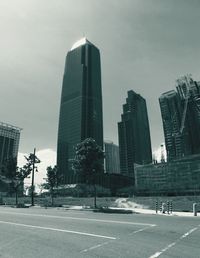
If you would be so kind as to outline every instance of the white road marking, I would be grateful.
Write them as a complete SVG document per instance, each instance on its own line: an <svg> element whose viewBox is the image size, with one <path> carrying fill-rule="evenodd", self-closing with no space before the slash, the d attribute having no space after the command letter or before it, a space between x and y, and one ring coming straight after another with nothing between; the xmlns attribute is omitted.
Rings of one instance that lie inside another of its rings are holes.
<svg viewBox="0 0 200 258"><path fill-rule="evenodd" d="M101 244L96 245L89 248L85 249L80 252L81 253L87 252L93 250L97 248L99 248L110 243L110 242L114 242L112 241L109 241L105 242ZM130 235L135 234L143 231L152 227L157 226L153 224L151 225L138 230L134 231L128 235ZM117 238L117 240L120 240L120 238Z"/></svg>
<svg viewBox="0 0 200 258"><path fill-rule="evenodd" d="M109 241L105 242L101 244L96 245L86 249L83 250L79 253L84 253L95 249L101 247L110 243L112 241Z"/></svg>
<svg viewBox="0 0 200 258"><path fill-rule="evenodd" d="M69 233L80 235L90 236L93 237L109 239L115 240L117 238L115 237L107 236L103 235L99 235L95 234L82 232L76 231L66 230L54 228L46 227L36 226L27 224L23 224L11 222L5 221L0 221L0 223L5 224L13 225L18 226L30 228L40 229L44 230L48 230L60 232Z"/></svg>
<svg viewBox="0 0 200 258"><path fill-rule="evenodd" d="M184 234L178 239L172 243L170 244L166 247L160 251L157 252L148 258L156 258L160 256L162 254L168 250L172 247L174 246L184 238L185 238L195 231L200 227L200 225L198 225L198 226L190 230Z"/></svg>
<svg viewBox="0 0 200 258"><path fill-rule="evenodd" d="M14 215L32 216L41 217L55 218L62 219L80 220L83 221L92 221L96 222L111 223L120 224L133 225L150 226L156 226L156 224L142 223L132 222L124 221L106 220L97 219L83 218L76 217L62 216L47 215L43 214L35 214L23 213L11 212L7 212L1 211L0 214L2 213Z"/></svg>
<svg viewBox="0 0 200 258"><path fill-rule="evenodd" d="M152 226L148 226L132 232L128 235L132 235L140 232L145 231L145 230L155 226L157 225L150 225Z"/></svg>
<svg viewBox="0 0 200 258"><path fill-rule="evenodd" d="M182 239L186 237L192 233L192 232L197 230L199 228L197 227L192 229L191 230L183 235L182 235L180 239Z"/></svg>

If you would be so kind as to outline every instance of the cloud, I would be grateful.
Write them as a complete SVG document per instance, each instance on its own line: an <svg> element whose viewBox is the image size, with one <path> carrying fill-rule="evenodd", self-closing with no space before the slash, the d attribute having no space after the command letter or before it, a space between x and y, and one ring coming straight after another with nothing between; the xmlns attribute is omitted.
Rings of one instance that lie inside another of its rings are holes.
<svg viewBox="0 0 200 258"><path fill-rule="evenodd" d="M52 166L56 165L56 153L54 150L50 149L44 149L42 150L36 151L36 156L40 159L41 163L37 164L38 172L35 172L35 184L40 184L46 181L43 179L46 178L46 169L48 166ZM30 154L26 153L19 153L18 156L18 165L19 167L23 166L26 162L26 160L24 156L28 156ZM31 183L31 177L27 179L26 178L25 183L26 185L30 185Z"/></svg>

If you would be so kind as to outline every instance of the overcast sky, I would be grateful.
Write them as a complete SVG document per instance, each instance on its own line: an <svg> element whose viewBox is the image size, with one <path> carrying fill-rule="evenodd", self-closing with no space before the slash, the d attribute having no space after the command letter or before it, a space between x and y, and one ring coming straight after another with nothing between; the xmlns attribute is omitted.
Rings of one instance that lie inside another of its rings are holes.
<svg viewBox="0 0 200 258"><path fill-rule="evenodd" d="M200 25L200 0L195 0L108 0L0 0L0 93L1 98L0 105L0 121L9 123L23 128L20 144L20 153L30 153L35 146L38 150L45 149L56 150L57 133L61 90L64 67L65 57L74 42L85 36L100 49L101 55L104 122L104 138L118 143L117 122L120 121L122 106L125 102L128 90L132 89L146 98L149 117L152 145L153 149L157 148L163 141L163 130L158 99L160 94L175 87L175 81L179 76L189 73L193 74L193 79L200 80L200 35L199 31Z"/></svg>

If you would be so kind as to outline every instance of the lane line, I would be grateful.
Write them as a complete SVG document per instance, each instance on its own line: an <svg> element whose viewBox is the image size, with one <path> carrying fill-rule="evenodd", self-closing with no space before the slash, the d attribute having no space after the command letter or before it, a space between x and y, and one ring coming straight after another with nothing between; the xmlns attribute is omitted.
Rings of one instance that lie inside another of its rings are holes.
<svg viewBox="0 0 200 258"><path fill-rule="evenodd" d="M160 251L157 252L149 257L150 258L156 258L160 256L162 254L168 250L172 247L174 246L183 239L187 237L191 234L198 229L199 229L200 225L196 226L198 227L193 228L184 234L178 239L164 248Z"/></svg>
<svg viewBox="0 0 200 258"><path fill-rule="evenodd" d="M106 242L105 242L101 244L96 245L86 249L82 250L80 253L88 252L97 248L99 248L112 242L114 241L108 241ZM131 232L129 235L132 235L143 231L152 227L157 226L155 225L150 225L152 226L148 226L144 228ZM117 238L117 240L120 240L120 238Z"/></svg>
<svg viewBox="0 0 200 258"><path fill-rule="evenodd" d="M105 242L101 244L96 245L86 249L82 250L80 253L88 252L97 248L99 248L112 242L114 241L108 241L106 242ZM134 231L128 235L132 235L143 231L152 227L157 226L155 225L150 225L152 226L148 226L144 228ZM117 238L117 240L120 240L120 238Z"/></svg>
<svg viewBox="0 0 200 258"><path fill-rule="evenodd" d="M146 230L151 228L152 227L157 226L155 225L151 225L153 226L148 226L132 232L128 235L132 235Z"/></svg>
<svg viewBox="0 0 200 258"><path fill-rule="evenodd" d="M105 242L101 244L96 245L86 249L83 250L79 253L84 253L95 249L98 248L99 248L110 243L112 241L108 241L106 242Z"/></svg>
<svg viewBox="0 0 200 258"><path fill-rule="evenodd" d="M99 235L95 234L82 232L76 231L66 230L54 228L46 227L36 226L27 224L23 224L11 222L5 221L0 221L1 224L6 224L18 226L30 228L32 228L46 230L61 232L74 234L81 235L89 236L93 237L109 239L114 240L118 239L115 237L107 236L103 235Z"/></svg>
<svg viewBox="0 0 200 258"><path fill-rule="evenodd" d="M192 232L197 230L199 228L197 227L192 229L191 230L183 235L182 235L180 239L182 239L186 237L192 233Z"/></svg>
<svg viewBox="0 0 200 258"><path fill-rule="evenodd" d="M108 223L122 224L133 225L150 226L156 226L156 224L143 223L131 222L124 221L106 220L96 219L84 218L74 217L64 216L66 217L60 216L49 215L41 214L35 214L23 213L11 212L7 212L1 211L0 214L2 213L14 215L32 216L41 217L55 218L64 219L78 220L85 221L87 221L101 222Z"/></svg>

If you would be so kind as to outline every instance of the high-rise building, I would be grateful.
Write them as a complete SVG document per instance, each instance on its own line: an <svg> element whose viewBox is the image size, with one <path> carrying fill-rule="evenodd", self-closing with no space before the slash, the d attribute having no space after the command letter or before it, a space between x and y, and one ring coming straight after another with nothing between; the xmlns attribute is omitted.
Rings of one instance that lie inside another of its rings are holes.
<svg viewBox="0 0 200 258"><path fill-rule="evenodd" d="M126 104L123 105L123 113L121 116L121 122L118 123L119 144L120 164L120 169L121 173L125 175L134 177L134 163L141 164L147 164L152 162L152 156L150 135L149 124L146 103L145 99L138 94L131 90L128 93L128 97L126 100Z"/></svg>
<svg viewBox="0 0 200 258"><path fill-rule="evenodd" d="M101 71L100 58L100 53L97 47L95 46L85 38L83 38L72 46L71 50L67 54L63 80L61 99L59 123L57 149L57 163L60 173L63 177L63 183L69 183L72 181L73 173L70 160L74 158L75 153L74 146L89 137L93 138L103 150L103 130L102 107Z"/></svg>
<svg viewBox="0 0 200 258"><path fill-rule="evenodd" d="M118 146L112 142L108 141L106 141L104 142L105 160L105 172L111 174L119 174L120 172L119 152L119 146Z"/></svg>
<svg viewBox="0 0 200 258"><path fill-rule="evenodd" d="M200 153L200 92L200 84L192 80L191 76L184 76L177 80L177 85L176 87L177 91L173 90L162 94L159 100L163 125L167 155L168 161L186 156L188 155Z"/></svg>
<svg viewBox="0 0 200 258"><path fill-rule="evenodd" d="M0 122L0 170L2 167L8 160L13 159L17 159L18 153L19 141L20 137L20 133L21 129L17 127L13 126L9 124ZM9 186L8 183L3 180L0 179L0 192L6 192L9 190Z"/></svg>
<svg viewBox="0 0 200 258"><path fill-rule="evenodd" d="M17 158L18 153L19 141L20 137L20 133L21 129L19 128L6 123L2 123L1 121L0 126L0 165L6 160L10 159L11 158Z"/></svg>
<svg viewBox="0 0 200 258"><path fill-rule="evenodd" d="M183 139L181 134L179 134L180 127L181 123L181 105L180 100L176 91L172 90L161 95L159 99L160 107L162 116L164 133L165 135L165 143L167 155L167 160L171 160L176 157L182 157L182 153L184 152L185 147Z"/></svg>

